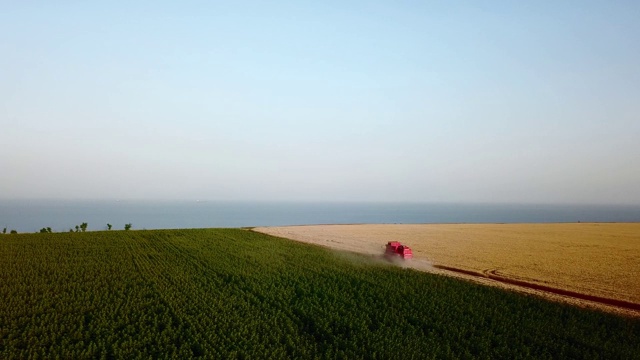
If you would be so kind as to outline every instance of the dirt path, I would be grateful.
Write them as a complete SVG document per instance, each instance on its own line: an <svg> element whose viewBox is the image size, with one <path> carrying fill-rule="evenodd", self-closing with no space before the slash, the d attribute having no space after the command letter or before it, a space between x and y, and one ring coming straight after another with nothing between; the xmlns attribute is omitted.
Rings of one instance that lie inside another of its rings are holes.
<svg viewBox="0 0 640 360"><path fill-rule="evenodd" d="M598 309L630 316L640 317L640 283L636 280L640 274L640 223L627 224L462 224L406 225L328 225L255 228L254 231L332 248L376 256L382 254L387 241L398 240L412 247L415 257L408 266L413 268L534 295L579 306Z"/></svg>

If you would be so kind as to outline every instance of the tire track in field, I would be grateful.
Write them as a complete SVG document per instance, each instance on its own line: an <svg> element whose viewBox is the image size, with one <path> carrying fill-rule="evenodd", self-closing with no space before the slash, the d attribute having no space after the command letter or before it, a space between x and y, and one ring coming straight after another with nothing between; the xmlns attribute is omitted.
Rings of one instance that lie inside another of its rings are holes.
<svg viewBox="0 0 640 360"><path fill-rule="evenodd" d="M150 247L145 239L130 239L127 244L129 248L135 268L139 271L140 275L151 287L162 303L170 312L170 316L173 322L175 327L182 323L188 326L193 326L185 316L179 307L174 306L173 302L166 295L167 284L163 277L157 264L152 264L148 257Z"/></svg>
<svg viewBox="0 0 640 360"><path fill-rule="evenodd" d="M557 295L565 296L581 300L591 301L602 305L606 305L620 308L630 310L640 311L640 304L627 301L586 294L573 291L525 281L507 277L498 273L498 269L488 269L481 272L470 270L461 269L443 265L433 265L434 268L472 276L475 277L487 278L498 282L523 288L545 292Z"/></svg>
<svg viewBox="0 0 640 360"><path fill-rule="evenodd" d="M152 285L157 295L170 312L174 320L174 326L179 327L186 342L197 343L206 348L212 354L217 351L200 335L210 332L218 334L222 341L232 342L234 339L228 335L228 324L219 322L220 304L206 290L219 285L214 278L202 275L208 274L208 270L199 259L182 246L176 243L176 235L169 238L150 238L136 239L131 252L135 254L134 260L139 265L144 278Z"/></svg>
<svg viewBox="0 0 640 360"><path fill-rule="evenodd" d="M221 345L238 343L237 319L229 321L229 314L247 314L252 310L246 307L246 295L238 290L238 285L232 282L210 262L206 258L207 251L200 253L200 247L192 248L188 245L195 240L191 238L184 238L178 233L167 237L139 239L136 245L138 254L136 258L149 276L148 281L154 284L157 293L173 314L174 312L187 333L188 341L199 344L211 354L215 354ZM216 334L217 340L213 340L204 334ZM215 257L222 255L214 252ZM252 313L251 318L259 314ZM255 331L260 334L265 331Z"/></svg>
<svg viewBox="0 0 640 360"><path fill-rule="evenodd" d="M216 357L220 349L220 344L237 342L237 337L232 332L234 324L221 318L219 314L231 311L228 304L221 303L219 299L211 294L217 292L213 289L222 284L223 280L217 278L205 262L180 243L180 235L174 235L167 238L162 237L152 238L136 239L137 255L136 259L146 271L145 278L154 285L154 289L161 300L175 318L176 324L184 341L191 346L198 346L209 357ZM209 334L217 334L213 338Z"/></svg>
<svg viewBox="0 0 640 360"><path fill-rule="evenodd" d="M193 322L190 309L198 304L201 308L206 308L207 303L201 291L188 286L191 282L184 279L186 274L177 272L186 269L185 263L178 260L187 260L181 254L185 251L166 239L137 239L134 249L132 244L132 253L136 262L147 281L153 285L155 291L178 321L199 332L206 330L200 322ZM215 318L209 312L202 314L215 326ZM159 253L165 257L161 260L151 256ZM169 255L172 261L166 261Z"/></svg>

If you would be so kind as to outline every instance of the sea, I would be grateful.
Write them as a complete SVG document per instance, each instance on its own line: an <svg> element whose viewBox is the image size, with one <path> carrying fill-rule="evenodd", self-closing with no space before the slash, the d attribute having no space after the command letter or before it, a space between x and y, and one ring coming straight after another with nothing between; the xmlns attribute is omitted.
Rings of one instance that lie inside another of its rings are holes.
<svg viewBox="0 0 640 360"><path fill-rule="evenodd" d="M152 229L200 228L227 228L319 224L348 224L371 223L399 224L420 223L551 223L574 222L640 222L640 205L560 205L538 204L483 204L441 203L303 202L179 201L117 201L113 200L75 201L51 200L0 200L0 229L15 230L19 232L36 232L49 226L54 232L68 231L85 222L92 231L107 229L107 224L111 224L114 230L123 229L126 224L131 224L133 230Z"/></svg>

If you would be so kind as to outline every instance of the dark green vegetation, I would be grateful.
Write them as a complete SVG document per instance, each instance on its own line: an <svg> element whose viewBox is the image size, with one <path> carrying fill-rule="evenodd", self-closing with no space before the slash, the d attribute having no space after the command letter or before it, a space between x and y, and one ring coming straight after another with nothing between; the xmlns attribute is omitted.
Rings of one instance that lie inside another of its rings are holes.
<svg viewBox="0 0 640 360"><path fill-rule="evenodd" d="M336 253L324 249L238 229L119 231L0 235L0 358L117 358L160 357L187 358L197 356L212 358L391 358L410 359L439 358L636 358L640 352L640 321L588 311L429 274L399 268L361 256Z"/></svg>

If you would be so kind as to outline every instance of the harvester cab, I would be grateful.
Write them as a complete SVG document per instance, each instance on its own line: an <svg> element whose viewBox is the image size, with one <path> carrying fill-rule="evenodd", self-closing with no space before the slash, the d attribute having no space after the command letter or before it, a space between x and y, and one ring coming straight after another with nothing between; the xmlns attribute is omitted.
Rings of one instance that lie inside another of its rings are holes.
<svg viewBox="0 0 640 360"><path fill-rule="evenodd" d="M412 251L409 246L403 245L397 241L391 241L386 244L385 256L390 257L394 257L398 256L405 260L413 257Z"/></svg>

